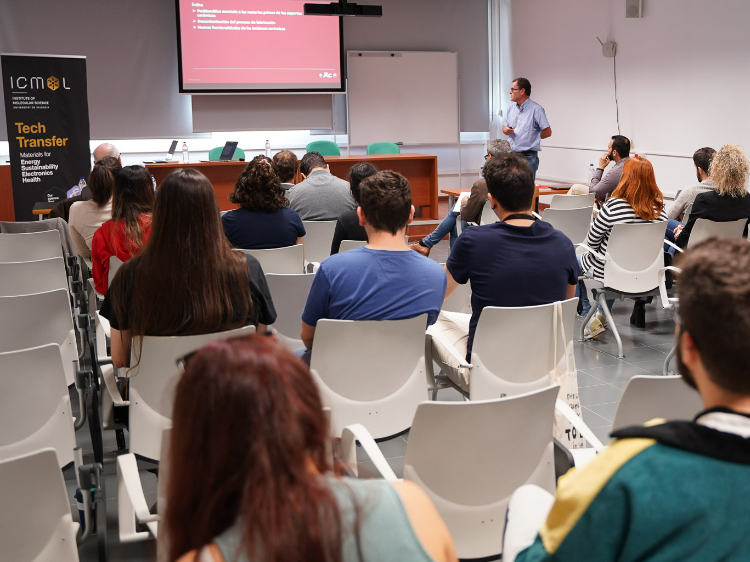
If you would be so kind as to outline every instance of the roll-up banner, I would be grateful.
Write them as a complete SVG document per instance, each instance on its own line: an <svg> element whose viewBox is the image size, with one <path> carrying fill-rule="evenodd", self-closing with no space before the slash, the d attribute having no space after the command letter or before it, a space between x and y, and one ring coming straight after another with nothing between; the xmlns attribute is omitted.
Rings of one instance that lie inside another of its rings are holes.
<svg viewBox="0 0 750 562"><path fill-rule="evenodd" d="M32 211L37 203L54 203L66 198L67 192L77 185L80 177L87 177L90 170L89 121L87 94L86 57L47 55L0 54L13 189L15 221L33 220Z"/></svg>

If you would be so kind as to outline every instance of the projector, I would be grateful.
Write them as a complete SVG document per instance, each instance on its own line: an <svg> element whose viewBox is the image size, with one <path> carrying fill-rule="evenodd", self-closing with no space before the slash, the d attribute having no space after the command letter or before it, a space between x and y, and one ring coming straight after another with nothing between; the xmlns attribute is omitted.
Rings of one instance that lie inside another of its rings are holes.
<svg viewBox="0 0 750 562"><path fill-rule="evenodd" d="M339 2L332 2L329 4L318 4L308 3L304 4L304 15L329 16L349 16L382 17L382 6L366 5L359 5L355 3L348 3L347 0L342 0Z"/></svg>

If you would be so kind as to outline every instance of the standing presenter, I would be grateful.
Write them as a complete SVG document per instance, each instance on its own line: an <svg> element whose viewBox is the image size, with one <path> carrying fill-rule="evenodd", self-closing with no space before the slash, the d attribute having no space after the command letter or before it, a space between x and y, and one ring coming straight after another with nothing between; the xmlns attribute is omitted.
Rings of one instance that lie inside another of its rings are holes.
<svg viewBox="0 0 750 562"><path fill-rule="evenodd" d="M512 104L507 114L505 123L502 128L503 133L507 135L512 151L519 153L525 157L529 163L535 179L539 163L538 153L540 146L541 139L545 139L551 136L552 132L544 110L541 106L530 99L531 85L528 79L520 77L512 82L510 96Z"/></svg>

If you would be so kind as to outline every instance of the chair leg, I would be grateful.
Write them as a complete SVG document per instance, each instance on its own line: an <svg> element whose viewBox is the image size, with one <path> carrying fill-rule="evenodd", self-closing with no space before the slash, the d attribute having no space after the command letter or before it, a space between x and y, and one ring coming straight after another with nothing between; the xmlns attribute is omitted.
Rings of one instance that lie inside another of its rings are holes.
<svg viewBox="0 0 750 562"><path fill-rule="evenodd" d="M580 336L578 342L582 342L586 341L584 336L585 328L589 322L596 312L597 308L596 306L591 306L590 310L586 316L583 320L580 330Z"/></svg>
<svg viewBox="0 0 750 562"><path fill-rule="evenodd" d="M438 389L436 388L431 391L431 401L436 401L437 397Z"/></svg>
<svg viewBox="0 0 750 562"><path fill-rule="evenodd" d="M676 344L670 351L665 360L663 367L663 375L668 377L669 373L669 365L671 361L674 357L676 353Z"/></svg>
<svg viewBox="0 0 750 562"><path fill-rule="evenodd" d="M618 331L606 302L606 295L604 292L600 292L598 296L597 300L603 311L609 325L616 339L618 347L618 359L624 359L623 348L621 338Z"/></svg>

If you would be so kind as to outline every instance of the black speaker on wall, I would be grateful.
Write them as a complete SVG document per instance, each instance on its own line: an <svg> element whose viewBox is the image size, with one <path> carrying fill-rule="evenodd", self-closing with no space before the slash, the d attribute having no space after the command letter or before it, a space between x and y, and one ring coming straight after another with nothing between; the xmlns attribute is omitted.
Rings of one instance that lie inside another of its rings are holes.
<svg viewBox="0 0 750 562"><path fill-rule="evenodd" d="M642 18L642 0L626 0L626 18Z"/></svg>

